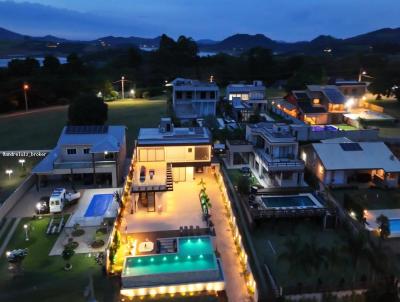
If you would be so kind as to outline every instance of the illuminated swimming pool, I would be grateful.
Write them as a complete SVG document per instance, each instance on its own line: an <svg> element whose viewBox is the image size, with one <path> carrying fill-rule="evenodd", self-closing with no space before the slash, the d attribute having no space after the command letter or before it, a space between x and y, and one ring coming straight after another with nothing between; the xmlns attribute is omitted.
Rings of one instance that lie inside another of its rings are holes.
<svg viewBox="0 0 400 302"><path fill-rule="evenodd" d="M171 254L160 254L144 256L128 257L126 260L123 273L124 276L136 276L153 275L179 273L197 271L206 271L217 270L218 268L210 237L191 237L189 238L178 238L178 252Z"/></svg>
<svg viewBox="0 0 400 302"><path fill-rule="evenodd" d="M94 217L103 216L106 212L113 200L113 194L94 194L88 206L84 215L84 217Z"/></svg>
<svg viewBox="0 0 400 302"><path fill-rule="evenodd" d="M266 208L289 208L296 207L294 208L303 207L323 207L311 194L298 194L300 195L277 196L262 196L261 199L262 202Z"/></svg>
<svg viewBox="0 0 400 302"><path fill-rule="evenodd" d="M400 233L400 219L389 219L389 224L391 233Z"/></svg>

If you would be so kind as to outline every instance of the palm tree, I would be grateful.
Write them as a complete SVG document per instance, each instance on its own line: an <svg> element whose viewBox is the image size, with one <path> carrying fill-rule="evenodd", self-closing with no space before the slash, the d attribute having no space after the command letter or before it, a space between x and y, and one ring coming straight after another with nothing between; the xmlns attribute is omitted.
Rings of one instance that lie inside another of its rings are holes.
<svg viewBox="0 0 400 302"><path fill-rule="evenodd" d="M383 240L388 238L389 237L391 233L389 221L388 217L382 214L380 216L376 218L376 222L379 226L380 234L379 232L380 238L380 245L381 245Z"/></svg>

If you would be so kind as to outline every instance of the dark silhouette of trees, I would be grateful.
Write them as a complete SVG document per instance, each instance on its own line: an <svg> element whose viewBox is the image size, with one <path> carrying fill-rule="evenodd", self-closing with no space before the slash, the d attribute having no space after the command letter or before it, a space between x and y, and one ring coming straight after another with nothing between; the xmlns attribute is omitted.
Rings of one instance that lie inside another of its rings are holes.
<svg viewBox="0 0 400 302"><path fill-rule="evenodd" d="M108 113L108 105L104 103L102 99L97 97L94 95L82 95L75 99L70 105L68 111L68 123L72 125L103 125L107 121Z"/></svg>

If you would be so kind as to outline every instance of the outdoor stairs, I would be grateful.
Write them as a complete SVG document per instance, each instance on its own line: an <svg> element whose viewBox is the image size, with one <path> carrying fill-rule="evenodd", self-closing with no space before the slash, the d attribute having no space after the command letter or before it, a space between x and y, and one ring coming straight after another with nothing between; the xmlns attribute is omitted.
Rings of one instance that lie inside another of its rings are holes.
<svg viewBox="0 0 400 302"><path fill-rule="evenodd" d="M177 239L175 238L159 238L158 240L160 243L160 253L175 253L176 251L175 249L176 243L173 242Z"/></svg>
<svg viewBox="0 0 400 302"><path fill-rule="evenodd" d="M173 181L172 166L171 164L167 164L166 175L166 183L167 191L173 191Z"/></svg>

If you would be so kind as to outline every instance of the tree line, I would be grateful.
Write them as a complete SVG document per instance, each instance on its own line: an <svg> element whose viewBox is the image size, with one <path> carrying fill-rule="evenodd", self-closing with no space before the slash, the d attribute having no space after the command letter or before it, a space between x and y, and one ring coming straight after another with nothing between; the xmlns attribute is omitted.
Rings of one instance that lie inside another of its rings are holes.
<svg viewBox="0 0 400 302"><path fill-rule="evenodd" d="M378 95L395 95L399 98L400 90L395 88L400 85L400 61L396 56L385 53L362 53L337 56L329 54L311 56L298 54L288 55L273 54L269 49L258 47L250 49L237 56L221 53L211 56L203 57L199 56L197 44L190 38L182 36L175 40L163 34L160 40L159 49L151 52L143 51L137 48L122 46L118 48L90 53L83 55L69 54L66 64L61 64L58 58L53 56L46 56L42 65L35 58L12 60L6 68L0 69L0 112L5 112L22 109L24 105L24 98L22 88L24 82L29 83L28 95L31 108L69 103L83 94L96 94L100 91L105 99L112 99L117 97L116 91L120 89L115 83L123 74L129 81L126 88L135 88L136 97L151 97L165 93L164 81L170 81L177 77L184 77L208 80L211 76L222 87L231 82L261 80L268 86L283 86L287 91L304 88L306 84L324 84L333 79L357 79L360 70L365 70L369 76L371 91Z"/></svg>

